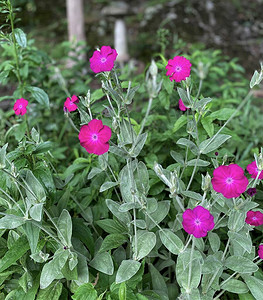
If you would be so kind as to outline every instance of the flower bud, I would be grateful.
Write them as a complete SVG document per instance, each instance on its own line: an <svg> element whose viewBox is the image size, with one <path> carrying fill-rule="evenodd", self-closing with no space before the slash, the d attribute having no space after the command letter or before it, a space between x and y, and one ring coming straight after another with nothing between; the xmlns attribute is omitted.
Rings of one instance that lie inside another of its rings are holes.
<svg viewBox="0 0 263 300"><path fill-rule="evenodd" d="M210 177L209 173L206 173L206 176L203 176L202 174L202 190L204 191L208 191L210 187L211 179L211 175Z"/></svg>

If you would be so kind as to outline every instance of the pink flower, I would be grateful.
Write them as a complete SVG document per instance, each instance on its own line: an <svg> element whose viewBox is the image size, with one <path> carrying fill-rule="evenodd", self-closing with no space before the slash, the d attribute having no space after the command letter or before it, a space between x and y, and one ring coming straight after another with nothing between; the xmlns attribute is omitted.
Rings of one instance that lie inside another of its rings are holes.
<svg viewBox="0 0 263 300"><path fill-rule="evenodd" d="M256 178L258 174L259 171L258 170L256 163L256 161L254 161L248 165L247 168L246 168L249 173L249 175L250 173L252 178ZM259 177L257 178L262 179L263 179L263 171L261 171Z"/></svg>
<svg viewBox="0 0 263 300"><path fill-rule="evenodd" d="M246 223L254 226L258 226L263 225L263 214L259 211L248 211L247 214L247 216L245 220Z"/></svg>
<svg viewBox="0 0 263 300"><path fill-rule="evenodd" d="M214 223L214 218L212 214L206 209L201 206L197 206L192 210L187 208L183 214L183 220L182 224L184 229L188 234L192 234L197 238L205 237L207 234L207 232L213 229L215 224Z"/></svg>
<svg viewBox="0 0 263 300"><path fill-rule="evenodd" d="M78 97L75 95L73 95L71 99L68 96L65 102L64 103L64 111L67 112L67 111L70 112L74 111L79 107L74 103L78 103L79 101Z"/></svg>
<svg viewBox="0 0 263 300"><path fill-rule="evenodd" d="M244 172L242 168L236 164L231 164L227 166L224 165L220 166L214 170L213 175L214 176L211 181L214 189L217 192L222 193L224 197L229 198L233 198L238 197L244 192L245 192L248 185L248 179L245 177Z"/></svg>
<svg viewBox="0 0 263 300"><path fill-rule="evenodd" d="M13 110L14 110L16 115L24 115L27 111L26 106L27 108L28 102L28 101L22 98L21 99L17 99L14 105Z"/></svg>
<svg viewBox="0 0 263 300"><path fill-rule="evenodd" d="M189 110L189 108L185 106L182 100L183 99L179 99L179 109L182 111L186 111L188 108Z"/></svg>
<svg viewBox="0 0 263 300"><path fill-rule="evenodd" d="M109 149L109 145L108 141L110 140L111 136L111 130L108 126L104 125L103 124L101 120L93 119L88 124L81 127L79 134L80 145L86 149L88 153L93 153L97 155L101 155L108 151Z"/></svg>
<svg viewBox="0 0 263 300"><path fill-rule="evenodd" d="M263 258L263 244L262 244L260 245L259 246L258 255L262 260Z"/></svg>
<svg viewBox="0 0 263 300"><path fill-rule="evenodd" d="M109 46L102 46L100 51L98 50L94 51L93 55L90 59L90 68L96 73L98 73L106 71L111 71L114 66L114 63L118 54L117 53L115 49L113 49Z"/></svg>
<svg viewBox="0 0 263 300"><path fill-rule="evenodd" d="M189 60L182 56L176 56L172 59L169 59L168 63L166 67L167 71L166 75L170 77L170 81L176 80L174 81L179 82L180 82L190 76L191 66L191 64Z"/></svg>
<svg viewBox="0 0 263 300"><path fill-rule="evenodd" d="M246 191L247 193L250 197L253 197L257 192L256 188L250 188Z"/></svg>

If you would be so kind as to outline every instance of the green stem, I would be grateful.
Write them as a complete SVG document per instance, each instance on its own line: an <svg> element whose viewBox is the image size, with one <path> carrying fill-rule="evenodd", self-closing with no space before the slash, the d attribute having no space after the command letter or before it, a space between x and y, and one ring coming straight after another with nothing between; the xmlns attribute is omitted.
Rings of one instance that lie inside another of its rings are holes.
<svg viewBox="0 0 263 300"><path fill-rule="evenodd" d="M189 182L187 187L186 191L188 191L190 187L194 177L196 170L197 166L200 156L200 155L199 153L195 162L194 168Z"/></svg>
<svg viewBox="0 0 263 300"><path fill-rule="evenodd" d="M227 252L228 248L230 244L230 239L228 238L227 244L226 244L224 252L222 256L221 261L223 262L224 259Z"/></svg>
<svg viewBox="0 0 263 300"><path fill-rule="evenodd" d="M141 126L139 133L136 140L137 140L139 136L140 136L143 131L144 127L150 112L152 104L153 98L149 98L149 100L147 110Z"/></svg>
<svg viewBox="0 0 263 300"><path fill-rule="evenodd" d="M198 92L196 96L196 100L197 100L200 94L203 82L202 78L199 83L199 85Z"/></svg>

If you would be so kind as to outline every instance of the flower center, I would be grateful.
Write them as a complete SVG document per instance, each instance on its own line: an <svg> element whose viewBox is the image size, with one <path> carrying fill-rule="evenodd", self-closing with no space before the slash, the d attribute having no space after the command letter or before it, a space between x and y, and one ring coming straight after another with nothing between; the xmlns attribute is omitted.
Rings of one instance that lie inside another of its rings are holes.
<svg viewBox="0 0 263 300"><path fill-rule="evenodd" d="M105 63L106 62L106 58L104 57L102 57L101 60L102 63Z"/></svg>
<svg viewBox="0 0 263 300"><path fill-rule="evenodd" d="M71 102L70 100L70 106L74 105L73 104L72 100Z"/></svg>
<svg viewBox="0 0 263 300"><path fill-rule="evenodd" d="M252 220L256 221L257 219L258 218L254 216L253 218L252 216Z"/></svg>
<svg viewBox="0 0 263 300"><path fill-rule="evenodd" d="M182 68L179 66L178 66L175 68L176 72L180 72Z"/></svg>
<svg viewBox="0 0 263 300"><path fill-rule="evenodd" d="M22 109L23 107L23 105L19 105L19 108Z"/></svg>
<svg viewBox="0 0 263 300"><path fill-rule="evenodd" d="M97 141L98 139L98 135L96 134L92 134L92 137L91 137L93 141Z"/></svg>
<svg viewBox="0 0 263 300"><path fill-rule="evenodd" d="M232 184L233 183L233 179L230 177L229 176L226 180L227 185L228 184Z"/></svg>
<svg viewBox="0 0 263 300"><path fill-rule="evenodd" d="M200 226L201 222L200 219L196 218L194 221L195 225Z"/></svg>

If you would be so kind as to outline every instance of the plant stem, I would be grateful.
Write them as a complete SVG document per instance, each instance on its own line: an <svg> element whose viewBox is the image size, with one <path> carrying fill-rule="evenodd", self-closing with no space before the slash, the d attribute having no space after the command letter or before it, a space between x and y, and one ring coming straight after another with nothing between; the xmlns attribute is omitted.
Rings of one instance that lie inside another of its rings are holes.
<svg viewBox="0 0 263 300"><path fill-rule="evenodd" d="M200 156L200 155L199 153L195 162L194 168L189 182L187 187L186 191L188 191L190 187L194 177L196 170L197 166Z"/></svg>
<svg viewBox="0 0 263 300"><path fill-rule="evenodd" d="M136 142L139 136L140 136L143 131L144 127L150 112L152 104L153 99L152 97L150 98L149 99L147 110L141 126L139 133L136 140Z"/></svg>
<svg viewBox="0 0 263 300"><path fill-rule="evenodd" d="M200 94L203 82L202 78L199 83L199 85L198 92L196 96L196 100L197 100Z"/></svg>
<svg viewBox="0 0 263 300"><path fill-rule="evenodd" d="M228 237L228 240L223 254L221 260L222 262L224 259L226 254L230 243L230 239Z"/></svg>
<svg viewBox="0 0 263 300"><path fill-rule="evenodd" d="M191 290L190 287L191 280L192 266L193 257L194 247L195 240L196 239L192 238L192 246L190 256L190 263L189 267L188 280L188 285L187 285L189 290Z"/></svg>

